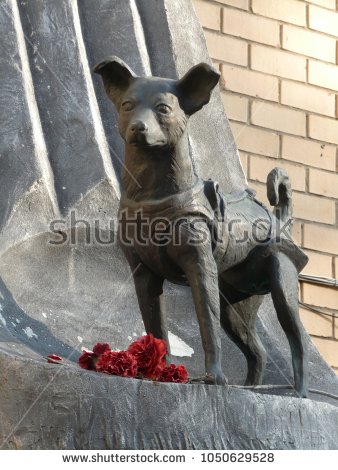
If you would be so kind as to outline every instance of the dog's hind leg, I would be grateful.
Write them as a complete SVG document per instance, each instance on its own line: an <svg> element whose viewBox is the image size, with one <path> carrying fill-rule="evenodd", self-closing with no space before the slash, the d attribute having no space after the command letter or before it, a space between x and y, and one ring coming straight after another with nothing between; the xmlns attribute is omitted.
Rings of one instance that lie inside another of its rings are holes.
<svg viewBox="0 0 338 470"><path fill-rule="evenodd" d="M226 286L220 278L221 325L227 334L241 350L246 357L248 370L245 385L258 385L262 383L263 375L266 363L266 352L257 334L256 327L256 317L258 309L261 304L262 300L261 296L254 296L241 300L241 294Z"/></svg>
<svg viewBox="0 0 338 470"><path fill-rule="evenodd" d="M270 278L272 299L276 310L278 319L286 335L291 348L293 369L294 373L295 387L300 396L305 397L308 395L307 384L308 378L307 363L307 348L303 337L301 321L299 317L298 296L298 273L292 261L283 253L274 253L270 258L268 263Z"/></svg>

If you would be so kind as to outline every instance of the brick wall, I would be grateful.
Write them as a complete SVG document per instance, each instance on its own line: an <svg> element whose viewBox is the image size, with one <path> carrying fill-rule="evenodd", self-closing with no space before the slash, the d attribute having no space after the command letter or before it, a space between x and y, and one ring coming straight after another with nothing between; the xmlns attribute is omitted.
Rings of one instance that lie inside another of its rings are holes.
<svg viewBox="0 0 338 470"><path fill-rule="evenodd" d="M214 64L222 73L222 98L240 153L242 164L248 178L250 186L257 190L258 198L267 203L265 182L268 173L274 166L285 167L290 175L293 189L295 222L293 236L311 258L303 273L334 278L338 277L338 106L338 59L337 50L338 28L338 0L193 0L196 11L204 30L209 52ZM321 353L338 374L338 319L300 309L303 322ZM302 301L329 313L338 313L338 290L301 282L300 297Z"/></svg>

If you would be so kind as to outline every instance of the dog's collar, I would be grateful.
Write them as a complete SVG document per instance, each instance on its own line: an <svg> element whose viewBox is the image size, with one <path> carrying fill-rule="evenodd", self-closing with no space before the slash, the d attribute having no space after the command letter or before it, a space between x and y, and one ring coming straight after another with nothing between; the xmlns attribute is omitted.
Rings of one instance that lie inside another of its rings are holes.
<svg viewBox="0 0 338 470"><path fill-rule="evenodd" d="M198 179L194 186L185 191L182 191L170 196L156 200L140 201L135 201L127 197L125 193L121 195L120 206L120 210L127 209L132 213L142 211L142 215L150 215L159 214L164 217L168 211L171 214L178 213L185 210L189 207L196 206L196 212L198 212L198 208L205 202L204 193L204 180ZM203 212L207 211L209 216L213 213L208 203Z"/></svg>

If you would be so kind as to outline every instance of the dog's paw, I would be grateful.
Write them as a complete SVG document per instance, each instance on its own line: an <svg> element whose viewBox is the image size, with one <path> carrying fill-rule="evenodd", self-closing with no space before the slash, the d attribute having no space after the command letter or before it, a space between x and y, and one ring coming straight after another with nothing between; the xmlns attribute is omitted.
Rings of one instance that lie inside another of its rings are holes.
<svg viewBox="0 0 338 470"><path fill-rule="evenodd" d="M188 379L188 383L195 384L205 384L206 382L206 376L201 376L197 377L189 377Z"/></svg>
<svg viewBox="0 0 338 470"><path fill-rule="evenodd" d="M198 377L190 378L189 381L191 383L201 383L211 385L227 385L228 382L226 376L221 372L217 372L219 373L206 373L205 375Z"/></svg>
<svg viewBox="0 0 338 470"><path fill-rule="evenodd" d="M309 398L309 393L307 389L308 388L302 387L295 387L295 390L298 396L298 397L303 398Z"/></svg>
<svg viewBox="0 0 338 470"><path fill-rule="evenodd" d="M221 372L213 373L206 373L206 383L220 385L227 385L228 382L226 376L220 371Z"/></svg>

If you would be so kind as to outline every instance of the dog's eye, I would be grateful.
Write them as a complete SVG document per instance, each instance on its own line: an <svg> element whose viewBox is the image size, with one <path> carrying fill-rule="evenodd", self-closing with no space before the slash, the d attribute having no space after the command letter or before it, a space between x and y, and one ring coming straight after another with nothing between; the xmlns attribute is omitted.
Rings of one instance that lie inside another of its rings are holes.
<svg viewBox="0 0 338 470"><path fill-rule="evenodd" d="M167 105L162 103L156 106L157 111L161 113L162 114L169 114L171 112L171 108Z"/></svg>
<svg viewBox="0 0 338 470"><path fill-rule="evenodd" d="M132 101L124 101L121 106L124 111L132 111L134 109L135 105Z"/></svg>

